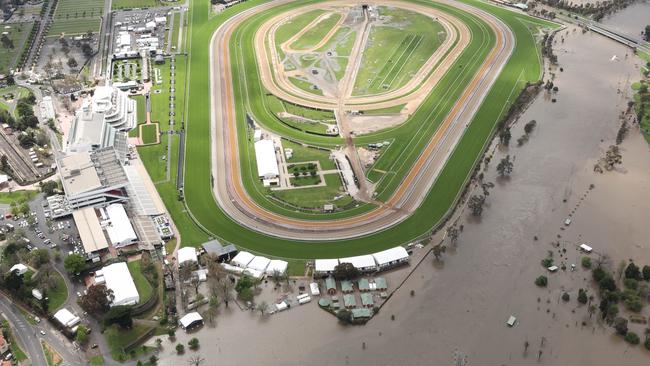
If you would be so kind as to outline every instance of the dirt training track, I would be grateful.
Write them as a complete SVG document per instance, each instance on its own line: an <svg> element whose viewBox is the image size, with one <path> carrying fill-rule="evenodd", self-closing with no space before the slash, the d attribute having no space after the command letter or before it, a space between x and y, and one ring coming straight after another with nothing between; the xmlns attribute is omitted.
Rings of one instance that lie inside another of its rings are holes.
<svg viewBox="0 0 650 366"><path fill-rule="evenodd" d="M466 4L445 0L438 2L458 8L479 18L488 25L496 37L495 45L442 122L391 198L373 210L356 216L334 220L303 220L284 216L267 210L257 204L248 194L243 185L241 173L236 119L244 116L236 116L231 63L230 43L233 32L245 20L258 13L279 5L292 2L292 0L280 0L254 7L233 16L220 26L213 35L210 46L211 120L211 141L212 155L211 168L214 179L213 194L220 207L234 220L246 227L268 235L295 240L322 241L347 239L366 235L387 229L406 219L420 206L499 74L511 55L515 45L514 37L510 29L495 16ZM373 2L377 4L402 7L407 2L386 0ZM362 2L348 1L337 1L336 4L361 6ZM446 63L454 63L447 58L437 67L450 67ZM333 1L320 3L325 7Z"/></svg>

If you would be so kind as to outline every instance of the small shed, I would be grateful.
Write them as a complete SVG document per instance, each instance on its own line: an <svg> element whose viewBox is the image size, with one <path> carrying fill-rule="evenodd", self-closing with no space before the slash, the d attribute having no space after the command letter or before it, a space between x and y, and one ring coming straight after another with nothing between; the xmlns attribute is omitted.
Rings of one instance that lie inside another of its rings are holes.
<svg viewBox="0 0 650 366"><path fill-rule="evenodd" d="M348 308L352 308L356 307L356 303L355 296L352 294L347 294L343 295L343 302L345 307Z"/></svg>
<svg viewBox="0 0 650 366"><path fill-rule="evenodd" d="M593 248L588 245L584 243L579 246L580 250L581 250L587 253L591 253L593 249Z"/></svg>
<svg viewBox="0 0 650 366"><path fill-rule="evenodd" d="M353 319L366 319L371 317L373 313L371 309L365 308L356 308L351 310Z"/></svg>
<svg viewBox="0 0 650 366"><path fill-rule="evenodd" d="M365 292L367 293L362 293L360 294L362 306L364 307L368 307L372 308L374 306L374 302L373 295L370 293L369 293Z"/></svg>
<svg viewBox="0 0 650 366"><path fill-rule="evenodd" d="M351 281L345 280L343 281L341 281L341 291L344 293L350 293L354 291L353 285Z"/></svg>
<svg viewBox="0 0 650 366"><path fill-rule="evenodd" d="M336 283L333 277L330 276L325 279L325 284L326 290L329 295L335 295L337 292Z"/></svg>
<svg viewBox="0 0 650 366"><path fill-rule="evenodd" d="M371 290L369 281L365 278L363 278L358 281L358 285L359 291L364 292L370 291Z"/></svg>

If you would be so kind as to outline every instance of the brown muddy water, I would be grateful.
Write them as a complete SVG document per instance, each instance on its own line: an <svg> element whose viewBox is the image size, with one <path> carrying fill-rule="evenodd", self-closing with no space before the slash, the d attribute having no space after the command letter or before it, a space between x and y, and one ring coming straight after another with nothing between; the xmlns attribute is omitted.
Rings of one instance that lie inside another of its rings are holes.
<svg viewBox="0 0 650 366"><path fill-rule="evenodd" d="M202 346L198 352L187 351L183 357L175 355L174 344L164 340L160 365L181 365L197 353L206 359L206 365L452 365L454 357L466 357L470 365L641 365L650 362L650 354L642 346L630 347L597 321L597 314L590 319L585 306L578 306L576 299L578 287L591 289L590 273L580 268L576 245L583 241L591 244L597 252L610 255L614 264L632 257L639 264L650 264L648 213L650 209L650 149L634 127L623 144L623 165L615 171L600 175L592 172L593 165L615 138L619 111L625 107L628 84L639 78L638 61L632 58L629 50L609 40L570 29L561 32L566 41L558 40L557 51L562 72L557 71L555 83L560 89L556 96L540 95L512 129L513 141L507 150L497 149L486 179L495 182L482 218L476 221L461 213L464 229L457 248L448 252L438 265L429 257L367 326L347 327L339 325L334 318L319 310L315 302L263 319L258 314L223 308L214 328L206 327L192 335L178 334L178 342L186 343L190 337L198 337ZM577 264L577 270L548 274L538 262L553 250L556 263ZM511 179L501 180L495 177L496 162L505 154L514 156L515 166ZM537 126L528 142L518 148L516 140L522 133L524 122L537 120ZM541 273L549 276L548 289L537 288L532 282ZM519 322L511 329L504 324L510 315L516 316ZM573 211L573 223L564 230L563 221ZM559 298L564 290L572 295L567 304ZM562 258L552 241L558 241L566 253ZM631 325L632 329L642 336L644 327ZM615 53L621 61L609 61ZM529 345L526 355L523 347L527 340Z"/></svg>

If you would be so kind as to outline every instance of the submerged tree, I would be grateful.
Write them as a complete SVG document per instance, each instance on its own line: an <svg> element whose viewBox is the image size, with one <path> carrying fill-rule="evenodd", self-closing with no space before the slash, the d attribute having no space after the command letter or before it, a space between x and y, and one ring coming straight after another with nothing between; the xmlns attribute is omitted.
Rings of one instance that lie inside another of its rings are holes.
<svg viewBox="0 0 650 366"><path fill-rule="evenodd" d="M497 166L497 171L501 177L509 176L512 173L514 165L513 161L510 159L510 155L506 155L499 163Z"/></svg>

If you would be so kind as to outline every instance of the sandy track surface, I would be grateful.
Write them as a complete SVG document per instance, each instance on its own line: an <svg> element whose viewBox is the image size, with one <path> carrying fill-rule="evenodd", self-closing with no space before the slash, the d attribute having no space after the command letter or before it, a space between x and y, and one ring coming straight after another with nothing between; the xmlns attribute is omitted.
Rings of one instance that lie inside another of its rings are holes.
<svg viewBox="0 0 650 366"><path fill-rule="evenodd" d="M496 42L486 59L440 126L391 198L373 211L345 219L321 221L290 218L267 210L259 206L248 194L242 183L234 103L230 48L231 37L234 30L250 16L278 5L292 2L288 0L280 0L252 8L233 16L215 31L212 39L210 52L211 68L211 96L212 100L211 119L213 160L211 166L215 182L213 193L219 205L232 219L249 228L268 235L298 240L319 241L351 238L366 235L387 229L407 218L422 202L457 143L510 56L514 47L514 38L509 28L494 16L471 6L447 0L441 2L456 7L473 14L485 21L496 35ZM398 1L384 1L380 3L395 6L405 4ZM351 1L346 3L351 5L356 3Z"/></svg>

